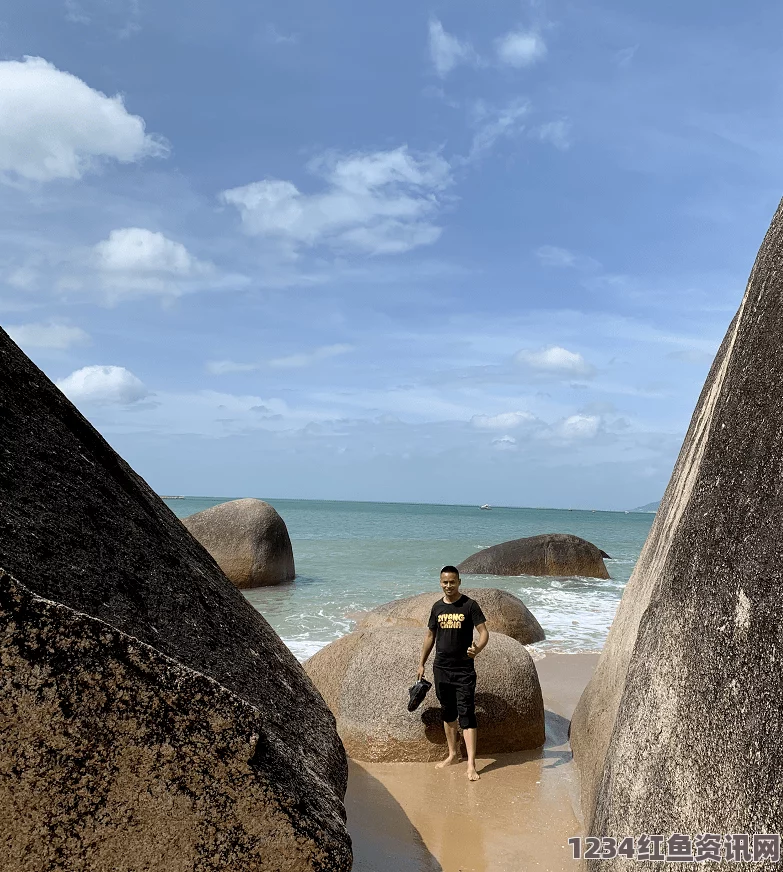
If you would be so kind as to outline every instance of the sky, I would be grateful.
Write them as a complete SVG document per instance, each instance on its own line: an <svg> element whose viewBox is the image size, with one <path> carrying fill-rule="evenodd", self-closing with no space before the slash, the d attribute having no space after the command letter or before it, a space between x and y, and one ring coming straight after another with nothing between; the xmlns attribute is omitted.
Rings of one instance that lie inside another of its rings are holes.
<svg viewBox="0 0 783 872"><path fill-rule="evenodd" d="M753 261L783 189L780 149L783 131L783 7L751 0L743 4L656 2L373 2L218 3L211 0L30 0L0 8L0 325L158 493L622 509L661 498L715 351L740 301Z"/></svg>

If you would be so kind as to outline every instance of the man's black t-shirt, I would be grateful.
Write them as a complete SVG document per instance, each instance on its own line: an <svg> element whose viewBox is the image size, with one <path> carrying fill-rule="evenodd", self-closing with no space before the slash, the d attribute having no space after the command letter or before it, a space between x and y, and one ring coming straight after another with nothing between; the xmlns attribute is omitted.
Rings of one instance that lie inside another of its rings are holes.
<svg viewBox="0 0 783 872"><path fill-rule="evenodd" d="M463 594L454 603L447 603L441 598L432 607L427 628L436 633L436 654L433 666L445 668L475 669L473 659L467 655L467 650L473 642L473 628L486 621L484 614L476 601Z"/></svg>

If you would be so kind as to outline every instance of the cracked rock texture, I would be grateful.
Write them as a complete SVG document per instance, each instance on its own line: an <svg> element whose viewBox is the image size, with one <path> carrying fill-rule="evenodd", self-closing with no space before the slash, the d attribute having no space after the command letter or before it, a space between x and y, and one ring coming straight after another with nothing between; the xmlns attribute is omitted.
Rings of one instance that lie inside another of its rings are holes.
<svg viewBox="0 0 783 872"><path fill-rule="evenodd" d="M585 832L599 836L635 833L779 833L783 831L783 694L781 690L783 571L783 356L783 213L779 206L754 265L742 304L726 335L706 381L669 484L642 553L624 594L597 668L574 713L570 738L581 776ZM591 869L621 867L620 860L589 861ZM668 861L657 867L686 868L690 865ZM762 868L745 861L734 868Z"/></svg>
<svg viewBox="0 0 783 872"><path fill-rule="evenodd" d="M277 584L295 577L293 549L284 520L271 505L259 499L240 499L225 502L185 518L181 521L190 532L207 550L236 587L243 589Z"/></svg>
<svg viewBox="0 0 783 872"><path fill-rule="evenodd" d="M4 824L0 836L3 872L66 870L303 870L350 870L352 857L342 801L347 781L346 758L330 712L297 661L259 613L252 608L183 525L25 355L0 330L0 568L2 572L3 715L0 719L0 807Z"/></svg>
<svg viewBox="0 0 783 872"><path fill-rule="evenodd" d="M424 635L423 630L403 627L388 627L371 630L359 630L341 638L322 649L305 663L305 668L336 717L338 729L348 755L357 760L386 762L435 761L443 759L446 743L440 707L433 687L416 712L407 712L408 689L414 682ZM502 634L491 634L489 644L475 659L477 677L476 710L479 734L479 752L483 754L510 752L540 747L544 742L544 710L541 690L534 662L525 647L515 640ZM425 676L432 681L430 659Z"/></svg>
<svg viewBox="0 0 783 872"><path fill-rule="evenodd" d="M545 634L537 620L520 599L512 594L496 588L486 588L464 589L459 592L477 601L485 615L487 628L492 633L501 633L511 637L523 644L531 644L544 640ZM402 626L426 628L432 606L439 598L436 593L426 593L386 603L371 610L358 621L357 629L372 629L385 626Z"/></svg>
<svg viewBox="0 0 783 872"><path fill-rule="evenodd" d="M602 578L610 577L603 560L608 555L588 541L571 534L542 534L501 543L481 550L460 563L457 568L462 574L491 574L505 576L525 575L548 576L580 576Z"/></svg>

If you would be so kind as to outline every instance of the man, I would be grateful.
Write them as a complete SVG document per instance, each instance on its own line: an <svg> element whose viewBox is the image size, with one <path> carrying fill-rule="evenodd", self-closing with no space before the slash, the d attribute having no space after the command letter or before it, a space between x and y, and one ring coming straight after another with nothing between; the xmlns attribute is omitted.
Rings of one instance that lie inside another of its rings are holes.
<svg viewBox="0 0 783 872"><path fill-rule="evenodd" d="M433 669L436 694L441 705L448 748L448 757L437 766L443 768L459 761L457 723L462 729L468 756L467 775L470 781L480 780L475 765L477 730L475 711L475 696L476 676L474 659L487 645L489 638L484 615L478 603L459 592L460 582L459 571L449 564L440 571L440 584L444 595L432 607L428 624L428 631L422 646L417 678L422 678L427 660L435 644L436 653ZM478 642L473 641L474 627L478 632Z"/></svg>

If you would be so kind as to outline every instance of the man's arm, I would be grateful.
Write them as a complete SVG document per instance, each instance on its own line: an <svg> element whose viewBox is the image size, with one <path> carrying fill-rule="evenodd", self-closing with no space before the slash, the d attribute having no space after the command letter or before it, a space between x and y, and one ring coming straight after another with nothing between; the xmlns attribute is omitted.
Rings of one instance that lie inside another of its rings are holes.
<svg viewBox="0 0 783 872"><path fill-rule="evenodd" d="M469 657L473 658L485 648L489 640L489 633L486 627L486 623L481 623L474 628L477 630L479 636L478 641L474 641L468 649L467 653Z"/></svg>
<svg viewBox="0 0 783 872"><path fill-rule="evenodd" d="M417 680L419 680L423 677L425 669L425 665L435 643L436 636L434 631L428 628L427 634L422 645L420 659L417 674Z"/></svg>

